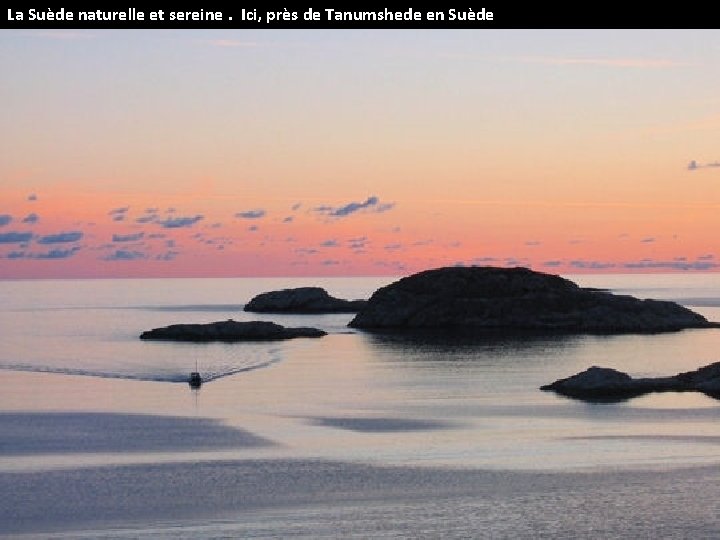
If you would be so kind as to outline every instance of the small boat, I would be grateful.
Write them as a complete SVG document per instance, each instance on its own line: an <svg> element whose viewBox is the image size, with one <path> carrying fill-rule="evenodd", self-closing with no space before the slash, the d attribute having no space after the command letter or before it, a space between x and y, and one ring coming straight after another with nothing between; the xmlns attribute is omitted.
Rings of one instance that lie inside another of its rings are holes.
<svg viewBox="0 0 720 540"><path fill-rule="evenodd" d="M202 378L199 372L195 371L197 372L191 372L190 377L189 375L188 383L191 388L200 388L202 384Z"/></svg>

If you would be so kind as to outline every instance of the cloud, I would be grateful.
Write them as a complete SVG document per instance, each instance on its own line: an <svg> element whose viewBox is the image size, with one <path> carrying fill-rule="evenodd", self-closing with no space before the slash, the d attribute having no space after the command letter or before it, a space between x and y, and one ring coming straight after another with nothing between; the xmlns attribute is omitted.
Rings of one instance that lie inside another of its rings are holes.
<svg viewBox="0 0 720 540"><path fill-rule="evenodd" d="M297 204L293 205L291 209L296 212L297 211L302 207L302 203L295 203Z"/></svg>
<svg viewBox="0 0 720 540"><path fill-rule="evenodd" d="M28 242L33 238L33 233L29 232L10 232L8 233L0 234L0 244L19 244L23 243Z"/></svg>
<svg viewBox="0 0 720 540"><path fill-rule="evenodd" d="M432 245L434 241L430 239L426 239L424 240L420 240L413 243L413 246L418 247L424 247Z"/></svg>
<svg viewBox="0 0 720 540"><path fill-rule="evenodd" d="M81 248L75 245L74 247L66 249L56 248L44 253L29 253L22 251L13 251L7 254L6 258L11 259L25 259L48 260L58 260L70 258L76 254Z"/></svg>
<svg viewBox="0 0 720 540"><path fill-rule="evenodd" d="M703 164L699 164L696 160L692 160L689 164L687 168L690 171L694 171L703 168L720 168L720 161L716 161Z"/></svg>
<svg viewBox="0 0 720 540"><path fill-rule="evenodd" d="M525 242L525 245L529 247L537 247L542 245L542 242L538 241L529 241Z"/></svg>
<svg viewBox="0 0 720 540"><path fill-rule="evenodd" d="M689 261L677 260L667 261L648 259L644 259L640 261L624 263L623 267L627 269L639 270L657 269L690 271L688 270L703 271L716 269L720 268L720 264L709 260L703 260Z"/></svg>
<svg viewBox="0 0 720 540"><path fill-rule="evenodd" d="M643 238L641 241L641 243L654 243L656 242L656 238L652 237L646 237L648 238Z"/></svg>
<svg viewBox="0 0 720 540"><path fill-rule="evenodd" d="M283 220L283 224L284 223L288 224L293 222L294 221L294 217L290 216L291 217L287 217Z"/></svg>
<svg viewBox="0 0 720 540"><path fill-rule="evenodd" d="M158 215L155 213L151 213L144 215L136 219L135 222L139 224L145 224L153 222L158 219Z"/></svg>
<svg viewBox="0 0 720 540"><path fill-rule="evenodd" d="M630 68L643 69L660 69L665 68L688 67L693 64L664 59L636 58L588 58L527 56L515 58L516 61L527 63L554 65L582 65L608 67Z"/></svg>
<svg viewBox="0 0 720 540"><path fill-rule="evenodd" d="M547 261L543 263L543 266L553 268L557 267L562 266L562 261Z"/></svg>
<svg viewBox="0 0 720 540"><path fill-rule="evenodd" d="M144 232L140 232L135 234L121 235L114 234L112 240L113 242L117 243L136 242L144 238L145 234Z"/></svg>
<svg viewBox="0 0 720 540"><path fill-rule="evenodd" d="M165 253L157 256L155 260L168 261L174 261L180 254L180 252L176 251L168 251Z"/></svg>
<svg viewBox="0 0 720 540"><path fill-rule="evenodd" d="M7 225L11 223L13 219L11 215L3 214L1 215L0 216L0 227L6 226Z"/></svg>
<svg viewBox="0 0 720 540"><path fill-rule="evenodd" d="M115 252L105 257L104 260L109 261L125 261L142 260L148 257L143 253L138 251L124 250L116 250Z"/></svg>
<svg viewBox="0 0 720 540"><path fill-rule="evenodd" d="M379 198L375 196L370 196L363 202L352 202L339 207L323 206L315 208L314 212L334 218L343 218L362 211L371 211L377 213L384 213L394 208L395 203L381 203Z"/></svg>
<svg viewBox="0 0 720 540"><path fill-rule="evenodd" d="M51 260L66 259L72 257L80 248L76 246L68 249L53 249L46 253L34 254L30 255L30 258L36 259L47 260Z"/></svg>
<svg viewBox="0 0 720 540"><path fill-rule="evenodd" d="M127 214L131 207L123 207L119 208L116 208L107 213L110 215L115 222L121 222L125 220L127 216Z"/></svg>
<svg viewBox="0 0 720 540"><path fill-rule="evenodd" d="M33 202L37 201L38 200L38 196L35 194L30 194L27 198L28 201Z"/></svg>
<svg viewBox="0 0 720 540"><path fill-rule="evenodd" d="M353 238L348 241L350 249L355 250L364 250L369 242L369 239L366 237L359 237L357 238Z"/></svg>
<svg viewBox="0 0 720 540"><path fill-rule="evenodd" d="M708 261L716 259L714 258L716 257L712 254L709 254L705 255L698 257L698 260L703 261Z"/></svg>
<svg viewBox="0 0 720 540"><path fill-rule="evenodd" d="M295 250L295 253L302 256L319 254L318 253L320 252L316 249L310 248L299 248Z"/></svg>
<svg viewBox="0 0 720 540"><path fill-rule="evenodd" d="M51 244L69 243L76 242L82 239L84 235L83 233L78 231L72 232L66 232L62 233L43 236L38 239L37 242L44 245Z"/></svg>
<svg viewBox="0 0 720 540"><path fill-rule="evenodd" d="M587 269L598 270L614 268L617 266L615 263L596 261L575 260L570 262L570 266L579 269Z"/></svg>
<svg viewBox="0 0 720 540"><path fill-rule="evenodd" d="M242 219L259 219L264 218L267 214L266 210L260 209L251 210L242 212L236 214L236 217Z"/></svg>
<svg viewBox="0 0 720 540"><path fill-rule="evenodd" d="M166 229L187 228L192 227L200 221L204 219L204 216L198 215L194 217L190 217L168 218L164 220L159 220L155 222Z"/></svg>
<svg viewBox="0 0 720 540"><path fill-rule="evenodd" d="M38 215L34 213L31 213L22 220L22 223L27 224L34 224L38 223L40 219Z"/></svg>
<svg viewBox="0 0 720 540"><path fill-rule="evenodd" d="M328 240L322 243L321 246L322 247L332 248L339 247L339 245L340 245L338 241L333 239L334 240Z"/></svg>
<svg viewBox="0 0 720 540"><path fill-rule="evenodd" d="M384 249L387 251L398 251L403 249L403 245L398 243L394 244L390 244L385 246Z"/></svg>

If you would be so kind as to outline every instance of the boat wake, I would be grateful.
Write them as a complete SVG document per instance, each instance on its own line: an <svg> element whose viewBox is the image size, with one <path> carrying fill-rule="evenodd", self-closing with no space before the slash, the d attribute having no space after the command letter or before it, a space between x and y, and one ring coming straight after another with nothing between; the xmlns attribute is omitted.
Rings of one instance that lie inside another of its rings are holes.
<svg viewBox="0 0 720 540"><path fill-rule="evenodd" d="M118 372L91 369L45 366L41 366L26 364L0 364L0 370L36 373L44 373L71 376L76 376L164 383L180 383L187 384L188 380L189 370L165 370L161 372L133 373ZM249 362L243 365L236 365L224 367L211 367L207 369L198 369L204 383L210 382L231 376L266 368L280 362L283 358L278 349L270 352L270 357L258 362Z"/></svg>

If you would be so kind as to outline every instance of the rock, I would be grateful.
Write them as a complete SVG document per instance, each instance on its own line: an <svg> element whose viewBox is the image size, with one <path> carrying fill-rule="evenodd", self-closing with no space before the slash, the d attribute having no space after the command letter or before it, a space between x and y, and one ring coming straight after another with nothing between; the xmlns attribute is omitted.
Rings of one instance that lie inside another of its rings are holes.
<svg viewBox="0 0 720 540"><path fill-rule="evenodd" d="M303 337L318 338L328 334L321 330L313 328L289 328L270 322L259 321L239 322L232 320L204 324L178 324L143 332L139 338L143 340L160 340L202 342L220 341L224 342L285 340Z"/></svg>
<svg viewBox="0 0 720 540"><path fill-rule="evenodd" d="M692 328L720 327L720 323L711 323L700 315L676 303L656 300L642 300L629 296L616 295L602 290L581 288L576 284L559 276L537 272L524 268L470 267L450 267L426 271L402 279L375 292L365 306L348 325L352 327L368 329L465 328L510 332L621 333L663 332Z"/></svg>
<svg viewBox="0 0 720 540"><path fill-rule="evenodd" d="M366 304L366 300L345 300L332 297L324 289L317 287L303 287L269 292L261 294L255 297L245 306L244 310L248 312L269 313L286 313L309 314L336 313L356 313Z"/></svg>
<svg viewBox="0 0 720 540"><path fill-rule="evenodd" d="M637 396L652 392L676 391L674 392L699 391L711 396L720 398L720 361L694 371L683 373L668 377L646 378L635 379L625 373L610 368L592 367L585 371L572 376L541 387L541 390L554 391L562 395L575 398L593 400L602 399L625 398Z"/></svg>

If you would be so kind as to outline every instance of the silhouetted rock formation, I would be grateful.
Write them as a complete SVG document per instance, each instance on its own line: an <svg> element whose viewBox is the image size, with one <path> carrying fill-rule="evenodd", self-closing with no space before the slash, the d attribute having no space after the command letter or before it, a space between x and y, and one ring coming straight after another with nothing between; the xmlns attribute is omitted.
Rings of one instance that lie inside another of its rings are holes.
<svg viewBox="0 0 720 540"><path fill-rule="evenodd" d="M160 340L202 342L220 341L225 342L252 341L264 341L285 340L303 337L316 338L325 336L326 332L313 328L289 328L270 322L259 321L239 322L231 320L204 324L178 324L143 332L139 339L148 340Z"/></svg>
<svg viewBox="0 0 720 540"><path fill-rule="evenodd" d="M248 312L267 313L286 313L309 314L336 313L357 313L366 304L366 300L345 300L332 297L324 289L317 287L302 287L304 288L286 289L264 293L254 297L243 309Z"/></svg>
<svg viewBox="0 0 720 540"><path fill-rule="evenodd" d="M648 378L633 379L630 375L613 369L594 366L585 371L572 376L541 387L542 390L553 391L569 397L589 400L627 398L653 392L676 391L674 392L697 391L705 393L713 397L720 398L720 361L694 371L682 373L670 377Z"/></svg>
<svg viewBox="0 0 720 540"><path fill-rule="evenodd" d="M470 267L451 267L426 271L402 279L375 292L366 305L349 324L351 327L369 329L456 328L465 327L506 332L534 331L576 333L642 333L672 331L690 328L720 327L720 323L710 323L702 316L674 302L638 299L630 296L615 295L602 290L582 288L565 278L521 268Z"/></svg>

